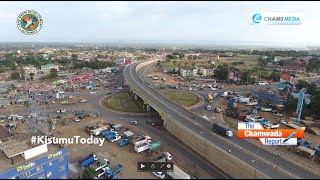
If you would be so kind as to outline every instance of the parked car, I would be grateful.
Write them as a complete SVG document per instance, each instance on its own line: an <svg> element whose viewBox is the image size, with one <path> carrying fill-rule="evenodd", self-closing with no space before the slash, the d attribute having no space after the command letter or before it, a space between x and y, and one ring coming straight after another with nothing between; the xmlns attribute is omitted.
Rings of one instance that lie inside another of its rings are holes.
<svg viewBox="0 0 320 180"><path fill-rule="evenodd" d="M164 179L166 175L165 172L153 172L153 174L157 177L161 179Z"/></svg>
<svg viewBox="0 0 320 180"><path fill-rule="evenodd" d="M86 99L82 99L80 102L80 103L87 102L87 100Z"/></svg>
<svg viewBox="0 0 320 180"><path fill-rule="evenodd" d="M35 113L31 113L29 116L28 114L28 118L35 118L39 116Z"/></svg>
<svg viewBox="0 0 320 180"><path fill-rule="evenodd" d="M221 108L217 107L216 110L216 112L220 113L222 110Z"/></svg>
<svg viewBox="0 0 320 180"><path fill-rule="evenodd" d="M74 121L79 122L80 122L80 119L79 118L75 118Z"/></svg>
<svg viewBox="0 0 320 180"><path fill-rule="evenodd" d="M92 91L94 92L90 92L90 94L96 94L96 92Z"/></svg>
<svg viewBox="0 0 320 180"><path fill-rule="evenodd" d="M116 136L116 138L111 140L110 142L115 142L121 139L121 136Z"/></svg>
<svg viewBox="0 0 320 180"><path fill-rule="evenodd" d="M0 119L5 119L6 117L6 115L0 115Z"/></svg>

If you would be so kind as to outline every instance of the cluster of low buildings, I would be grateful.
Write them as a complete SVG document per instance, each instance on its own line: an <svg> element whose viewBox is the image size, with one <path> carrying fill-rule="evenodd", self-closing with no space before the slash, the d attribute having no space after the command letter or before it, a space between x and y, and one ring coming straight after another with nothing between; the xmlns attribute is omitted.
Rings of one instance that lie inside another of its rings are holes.
<svg viewBox="0 0 320 180"><path fill-rule="evenodd" d="M282 56L275 56L273 62L268 64L268 67L271 67L279 71L283 72L300 73L304 73L307 71L307 67L309 64L309 62L312 57L313 56L300 57ZM282 65L277 65L273 66L272 64L276 64L280 62L281 61L290 61L290 64L289 62Z"/></svg>
<svg viewBox="0 0 320 180"><path fill-rule="evenodd" d="M214 75L214 68L212 68L209 66L197 67L198 66L194 67L188 67L176 68L175 71L178 72L179 72L180 76L185 77L183 78L198 77L210 77Z"/></svg>
<svg viewBox="0 0 320 180"><path fill-rule="evenodd" d="M30 79L31 78L30 74L34 74L34 79L37 79L43 76L49 75L52 68L53 69L57 69L55 70L59 71L59 66L57 65L52 64L50 63L51 64L41 65L40 69L39 69L32 65L26 66L23 67L24 72L24 76L26 79Z"/></svg>

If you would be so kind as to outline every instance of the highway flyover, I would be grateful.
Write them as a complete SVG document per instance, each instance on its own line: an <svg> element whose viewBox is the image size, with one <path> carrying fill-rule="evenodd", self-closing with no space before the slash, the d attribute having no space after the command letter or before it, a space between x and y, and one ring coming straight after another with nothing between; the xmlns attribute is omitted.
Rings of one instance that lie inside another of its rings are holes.
<svg viewBox="0 0 320 180"><path fill-rule="evenodd" d="M231 150L230 154L250 166L272 178L278 179L289 178L300 178L317 179L320 177L308 171L299 164L295 164L265 150L247 141L234 137L227 139L215 134L210 131L211 124L199 116L188 110L174 103L151 88L142 80L138 76L136 72L136 66L139 64L133 64L128 66L124 70L124 77L127 85L129 85L137 95L154 108L160 113L164 113L185 126L187 128L196 133L203 138L205 138L216 146L226 151ZM206 133L199 133L204 132Z"/></svg>

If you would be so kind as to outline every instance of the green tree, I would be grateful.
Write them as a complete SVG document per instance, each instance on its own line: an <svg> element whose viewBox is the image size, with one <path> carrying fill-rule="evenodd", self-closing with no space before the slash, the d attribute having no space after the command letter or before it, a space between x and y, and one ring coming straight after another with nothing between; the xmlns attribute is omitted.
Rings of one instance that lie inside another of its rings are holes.
<svg viewBox="0 0 320 180"><path fill-rule="evenodd" d="M312 83L308 83L308 82L303 80L299 80L297 84L296 85L297 90L299 90L299 92L302 88L306 88L308 90L305 92L312 95L315 94L317 89L316 84Z"/></svg>
<svg viewBox="0 0 320 180"><path fill-rule="evenodd" d="M297 104L298 100L296 99L291 100L287 101L284 105L285 107L285 111L292 115L292 113L296 111Z"/></svg>
<svg viewBox="0 0 320 180"><path fill-rule="evenodd" d="M76 54L72 54L71 56L72 60L78 60L78 55Z"/></svg>
<svg viewBox="0 0 320 180"><path fill-rule="evenodd" d="M229 69L228 65L220 65L215 69L214 73L214 77L221 80L226 80L228 79Z"/></svg>
<svg viewBox="0 0 320 180"><path fill-rule="evenodd" d="M50 73L49 77L51 78L55 78L58 77L58 73L57 69L53 68L51 70L50 68Z"/></svg>
<svg viewBox="0 0 320 180"><path fill-rule="evenodd" d="M280 79L280 73L276 71L274 71L270 74L269 79L275 81L279 81Z"/></svg>
<svg viewBox="0 0 320 180"><path fill-rule="evenodd" d="M313 114L318 115L316 116L320 117L320 113L319 109L320 105L320 91L316 91L314 95L311 100L311 101L309 105L310 109L310 113Z"/></svg>
<svg viewBox="0 0 320 180"><path fill-rule="evenodd" d="M16 80L20 79L20 75L19 72L15 72L17 71L13 72L12 72L10 77L12 78L10 79Z"/></svg>
<svg viewBox="0 0 320 180"><path fill-rule="evenodd" d="M82 179L94 179L95 177L95 170L93 168L89 168L84 170L82 175Z"/></svg>
<svg viewBox="0 0 320 180"><path fill-rule="evenodd" d="M36 74L33 73L28 74L30 75L30 79L33 80L34 80L34 75Z"/></svg>

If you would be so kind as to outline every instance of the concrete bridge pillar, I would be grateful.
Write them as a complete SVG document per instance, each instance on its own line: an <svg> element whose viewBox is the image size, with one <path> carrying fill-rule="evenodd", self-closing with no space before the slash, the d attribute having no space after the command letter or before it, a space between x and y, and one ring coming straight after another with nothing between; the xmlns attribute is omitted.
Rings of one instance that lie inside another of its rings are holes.
<svg viewBox="0 0 320 180"><path fill-rule="evenodd" d="M149 112L150 110L150 105L148 104L146 104L147 111Z"/></svg>
<svg viewBox="0 0 320 180"><path fill-rule="evenodd" d="M134 94L135 99L136 101L138 97L137 94Z"/></svg>

